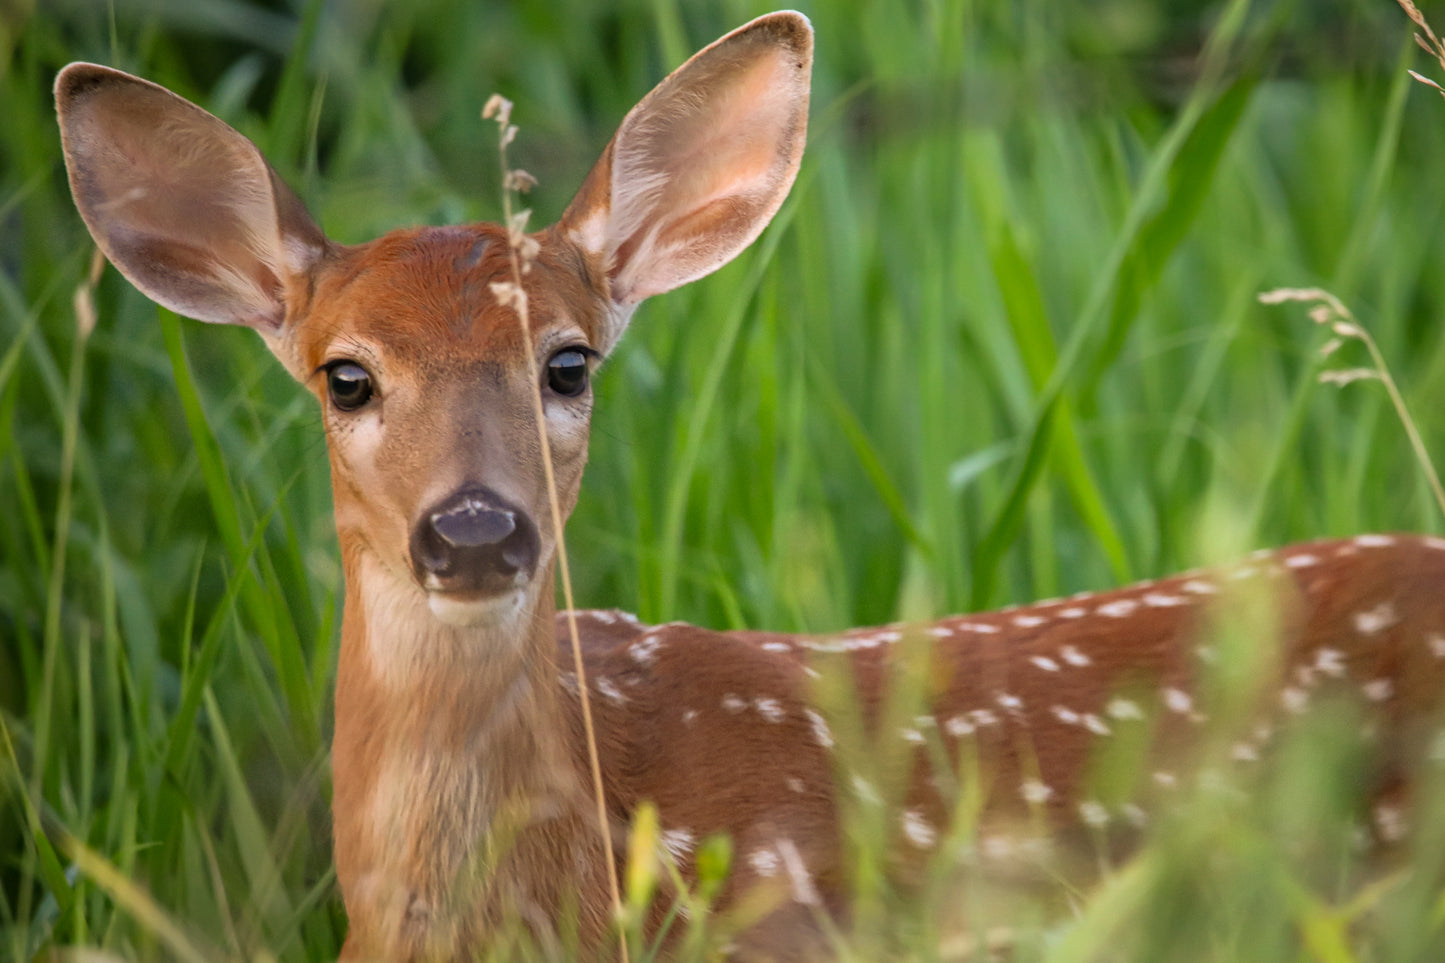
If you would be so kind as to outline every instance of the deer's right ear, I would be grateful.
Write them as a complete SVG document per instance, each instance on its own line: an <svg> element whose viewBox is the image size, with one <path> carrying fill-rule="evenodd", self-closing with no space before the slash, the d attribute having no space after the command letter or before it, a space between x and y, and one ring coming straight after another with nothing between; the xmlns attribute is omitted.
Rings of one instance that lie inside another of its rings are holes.
<svg viewBox="0 0 1445 963"><path fill-rule="evenodd" d="M74 62L58 74L55 90L64 154L74 200L93 237L110 261L141 291L164 306L200 321L248 325L267 335L278 335L285 317L286 279L305 273L322 256L328 242L296 196L280 181L252 142L209 113L160 86L107 67Z"/></svg>
<svg viewBox="0 0 1445 963"><path fill-rule="evenodd" d="M605 353L615 343L632 308L640 301L711 273L732 259L759 235L783 202L797 174L806 136L814 34L807 19L797 12L785 11L762 16L705 48L672 73L628 114L558 225L587 252L601 260L608 277L611 300L619 307L616 321L596 346Z"/></svg>

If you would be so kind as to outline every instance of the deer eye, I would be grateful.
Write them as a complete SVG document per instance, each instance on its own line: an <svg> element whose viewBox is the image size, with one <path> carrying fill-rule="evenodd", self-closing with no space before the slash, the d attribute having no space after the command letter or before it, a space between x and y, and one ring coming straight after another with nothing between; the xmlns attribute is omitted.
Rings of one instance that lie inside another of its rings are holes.
<svg viewBox="0 0 1445 963"><path fill-rule="evenodd" d="M327 367L327 382L329 396L333 405L341 411L354 411L366 404L372 397L374 390L371 376L365 369L355 362L347 361L339 361Z"/></svg>
<svg viewBox="0 0 1445 963"><path fill-rule="evenodd" d="M557 394L566 397L577 397L585 391L589 382L588 358L582 350L574 348L568 348L555 353L548 362L546 375L548 387Z"/></svg>

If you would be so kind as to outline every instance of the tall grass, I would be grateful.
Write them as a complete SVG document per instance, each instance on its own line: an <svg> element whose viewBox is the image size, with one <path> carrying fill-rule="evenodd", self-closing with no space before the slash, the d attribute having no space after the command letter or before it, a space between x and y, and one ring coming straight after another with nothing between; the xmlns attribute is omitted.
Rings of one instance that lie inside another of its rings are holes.
<svg viewBox="0 0 1445 963"><path fill-rule="evenodd" d="M1370 529L1439 529L1427 487L1378 385L1318 386L1320 334L1297 312L1257 304L1260 289L1329 286L1370 327L1435 450L1445 401L1443 105L1405 74L1420 61L1401 13L1385 0L1210 4L815 1L804 5L819 34L811 141L798 187L763 240L719 275L648 304L599 380L592 462L568 536L579 602L721 626L819 630L1021 601L1166 572L1255 546ZM491 90L506 92L524 129L513 158L541 179L535 223L556 216L627 108L690 51L767 8L750 1L498 4L437 0L401 5L231 0L68 1L1 9L0 238L0 955L20 960L71 946L102 947L126 958L334 955L345 927L330 868L326 744L340 592L321 432L311 404L247 332L206 328L159 311L108 269L91 285L91 248L65 191L48 85L63 62L84 58L131 69L191 97L253 136L338 241L360 241L399 224L498 218L493 132L477 115ZM1003 901L1023 959L1426 960L1439 940L1439 880L1321 888L1279 858L1260 822L1230 821L1206 800L1098 890L1073 895L1073 914L1029 893ZM878 902L882 932L857 952L933 958L968 949L936 932L949 914L996 921L941 881L913 903ZM1310 772L1327 771L1328 744L1261 793L1267 809L1306 805ZM77 290L92 295L94 328L75 310Z"/></svg>

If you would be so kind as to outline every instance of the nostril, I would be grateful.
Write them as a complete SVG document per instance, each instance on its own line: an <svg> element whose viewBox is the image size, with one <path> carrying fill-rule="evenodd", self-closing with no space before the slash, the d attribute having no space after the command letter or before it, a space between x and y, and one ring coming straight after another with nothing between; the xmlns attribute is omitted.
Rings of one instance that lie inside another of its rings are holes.
<svg viewBox="0 0 1445 963"><path fill-rule="evenodd" d="M528 528L524 527L513 532L500 547L501 561L515 571L530 570L537 560L537 538Z"/></svg>
<svg viewBox="0 0 1445 963"><path fill-rule="evenodd" d="M516 530L515 515L509 511L486 508L468 498L462 505L448 511L431 515L431 523L434 530L446 543L455 548L473 548L500 543Z"/></svg>

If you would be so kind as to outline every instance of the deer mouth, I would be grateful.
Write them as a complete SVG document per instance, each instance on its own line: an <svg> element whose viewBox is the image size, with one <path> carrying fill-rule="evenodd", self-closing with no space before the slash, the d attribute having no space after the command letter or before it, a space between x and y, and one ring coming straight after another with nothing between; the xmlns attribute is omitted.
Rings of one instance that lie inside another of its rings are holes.
<svg viewBox="0 0 1445 963"><path fill-rule="evenodd" d="M458 627L483 627L507 625L515 621L525 609L527 601L525 586L519 586L505 592L486 594L462 594L451 592L427 591L428 608L439 621Z"/></svg>

